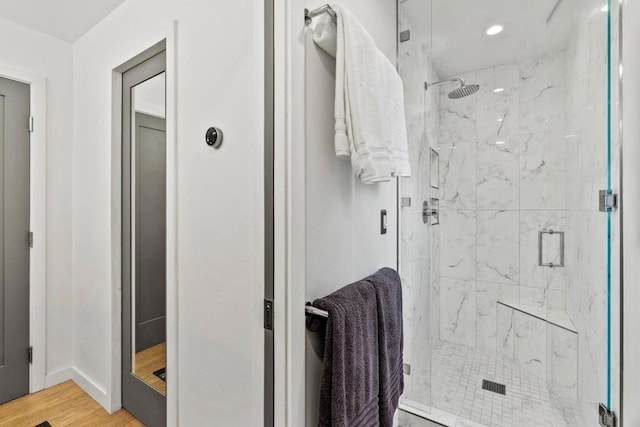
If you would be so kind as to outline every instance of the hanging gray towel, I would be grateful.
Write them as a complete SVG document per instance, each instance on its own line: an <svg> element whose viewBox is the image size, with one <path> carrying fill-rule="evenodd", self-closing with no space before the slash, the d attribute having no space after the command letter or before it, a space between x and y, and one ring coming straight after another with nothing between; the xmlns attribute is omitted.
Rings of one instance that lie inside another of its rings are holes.
<svg viewBox="0 0 640 427"><path fill-rule="evenodd" d="M379 386L377 297L375 289L371 282L366 280L351 284L323 298L315 300L313 306L328 311L329 315L327 321L311 318L307 319L307 329L318 332L325 331L325 345L323 369L321 380L319 415L318 425L337 427L372 427L379 426Z"/></svg>
<svg viewBox="0 0 640 427"><path fill-rule="evenodd" d="M325 351L320 393L319 426L346 427L391 427L400 396L404 386L402 352L403 348L402 297L401 282L397 272L389 268L385 268L363 280L347 286L326 297L314 301L313 305L328 312L330 317L326 320L311 317L307 319L307 329L325 333Z"/></svg>
<svg viewBox="0 0 640 427"><path fill-rule="evenodd" d="M379 389L380 425L385 427L392 426L395 412L398 407L399 399L403 392L404 386L403 361L403 326L402 303L402 290L400 277L394 269L384 268L368 278L372 283L376 292L378 315L379 375L380 384Z"/></svg>

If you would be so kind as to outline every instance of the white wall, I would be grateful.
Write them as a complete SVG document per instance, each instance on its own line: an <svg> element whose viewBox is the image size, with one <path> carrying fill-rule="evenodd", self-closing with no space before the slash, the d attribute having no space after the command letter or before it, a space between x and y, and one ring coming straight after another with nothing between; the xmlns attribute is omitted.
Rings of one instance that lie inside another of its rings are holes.
<svg viewBox="0 0 640 427"><path fill-rule="evenodd" d="M70 44L4 19L0 18L0 64L5 67L14 68L28 73L45 77L47 86L47 206L47 248L46 275L47 311L46 342L47 348L46 363L47 385L66 378L59 372L71 365L71 246L72 226L71 197L71 171L72 145L71 141L72 125L72 49Z"/></svg>
<svg viewBox="0 0 640 427"><path fill-rule="evenodd" d="M74 163L73 186L74 237L73 244L74 366L91 382L103 405L117 394L117 372L112 372L111 355L118 344L111 322L117 317L117 298L112 298L112 267L119 261L112 256L112 129L111 125L112 69L158 41L153 38L157 31L177 20L178 259L178 343L168 343L169 349L178 344L178 372L169 373L169 381L178 380L178 420L180 425L262 425L263 343L262 315L263 279L263 174L263 11L260 3L247 0L230 2L219 0L129 0L74 44ZM204 131L215 124L225 131L225 142L220 150L213 150L204 143Z"/></svg>
<svg viewBox="0 0 640 427"><path fill-rule="evenodd" d="M290 299L302 312L304 301L321 297L341 287L375 272L379 268L387 266L395 268L397 263L397 224L396 181L374 185L363 185L353 174L350 163L336 158L333 147L334 121L335 60L314 45L310 35L304 32L303 12L305 7L312 9L325 3L304 1L292 3L290 10L290 80L286 83L291 86L290 119L293 124L292 153L293 217L305 211L304 218L292 218L295 224L306 224L291 236L295 248L302 242L304 251L293 256L293 268L304 270L299 281L291 286L298 288ZM395 65L396 59L396 2L392 0L367 1L363 0L349 0L341 3L356 15L369 30L379 47ZM296 343L306 341L306 395L305 412L307 425L316 425L317 421L321 359L314 349L323 338L302 331L303 318L292 317ZM389 229L386 235L380 235L380 209L387 209ZM298 411L291 425L301 425L302 419ZM292 386L297 390L304 381L300 379Z"/></svg>

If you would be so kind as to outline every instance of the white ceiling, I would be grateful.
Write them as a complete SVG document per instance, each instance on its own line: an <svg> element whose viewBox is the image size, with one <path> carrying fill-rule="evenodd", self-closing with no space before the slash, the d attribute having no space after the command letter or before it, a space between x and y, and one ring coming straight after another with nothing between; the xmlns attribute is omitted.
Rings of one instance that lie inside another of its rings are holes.
<svg viewBox="0 0 640 427"><path fill-rule="evenodd" d="M584 0L407 0L401 0L401 8L408 18L412 29L411 38L416 38L430 46L434 65L440 77L444 78L459 75L465 72L535 56L566 47L578 10L585 6ZM504 25L504 32L492 37L486 35L485 30L495 24ZM549 23L546 22L558 2L558 6Z"/></svg>
<svg viewBox="0 0 640 427"><path fill-rule="evenodd" d="M66 41L73 42L78 39L126 0L0 0L0 16L7 19Z"/></svg>

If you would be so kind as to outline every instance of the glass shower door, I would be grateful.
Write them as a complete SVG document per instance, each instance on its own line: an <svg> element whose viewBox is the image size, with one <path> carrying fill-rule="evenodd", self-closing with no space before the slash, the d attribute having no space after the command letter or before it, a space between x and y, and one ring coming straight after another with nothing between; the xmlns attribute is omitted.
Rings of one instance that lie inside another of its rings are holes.
<svg viewBox="0 0 640 427"><path fill-rule="evenodd" d="M438 183L437 160L437 136L432 125L435 116L428 117L426 113L434 110L432 106L427 106L428 101L423 90L425 76L434 72L430 66L428 41L423 38L425 34L420 22L430 20L430 0L399 3L400 35L398 69L405 85L405 99L412 177L399 179L399 269L403 282L404 337L405 387L402 403L423 414L431 412L431 359L437 327L434 321L437 317L432 311L432 299L437 298L434 268L434 256L433 245L439 240L436 236L438 229L432 224L437 217L428 214L433 212Z"/></svg>
<svg viewBox="0 0 640 427"><path fill-rule="evenodd" d="M486 426L597 425L599 405L617 408L617 345L616 332L618 297L617 213L606 206L617 186L618 169L616 120L617 90L617 6L604 0L494 1L448 0L405 0L399 2L399 70L404 82L413 178L400 180L400 269L405 288L406 389L403 402L411 413L449 414L455 420L469 420Z"/></svg>

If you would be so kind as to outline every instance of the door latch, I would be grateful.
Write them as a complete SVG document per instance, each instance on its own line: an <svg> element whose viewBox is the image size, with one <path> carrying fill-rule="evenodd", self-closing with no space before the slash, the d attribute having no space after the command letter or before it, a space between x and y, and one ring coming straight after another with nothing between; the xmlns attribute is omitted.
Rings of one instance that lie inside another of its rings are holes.
<svg viewBox="0 0 640 427"><path fill-rule="evenodd" d="M273 301L268 300L264 300L264 328L268 330L273 330Z"/></svg>

